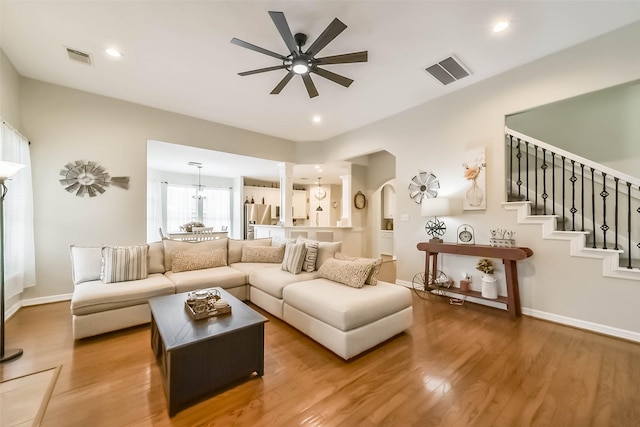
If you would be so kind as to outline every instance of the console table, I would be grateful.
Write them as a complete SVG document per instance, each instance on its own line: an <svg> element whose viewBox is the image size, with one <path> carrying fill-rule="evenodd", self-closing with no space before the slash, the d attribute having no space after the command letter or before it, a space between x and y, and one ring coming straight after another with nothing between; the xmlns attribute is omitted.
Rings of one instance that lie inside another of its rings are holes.
<svg viewBox="0 0 640 427"><path fill-rule="evenodd" d="M505 269L505 275L507 291L507 298L499 297L498 301L506 304L508 311L513 318L521 315L521 310L519 290L517 270L517 262L532 256L533 253L531 249L524 247L497 247L485 245L468 245L447 243L431 242L422 242L417 244L418 250L426 252L425 257L425 280L428 281L430 271L437 272L437 254L444 253L458 255L473 256L485 258L495 258L502 259ZM479 291L462 291L457 288L448 288L448 292L484 299Z"/></svg>

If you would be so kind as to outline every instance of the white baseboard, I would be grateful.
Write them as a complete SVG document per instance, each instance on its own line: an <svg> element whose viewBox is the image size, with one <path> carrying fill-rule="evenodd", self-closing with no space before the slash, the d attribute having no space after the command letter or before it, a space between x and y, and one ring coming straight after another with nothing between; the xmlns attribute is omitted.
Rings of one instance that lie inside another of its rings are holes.
<svg viewBox="0 0 640 427"><path fill-rule="evenodd" d="M591 322L568 317L529 308L523 307L522 314L532 317L560 324L607 335L636 342L640 342L640 333L630 331ZM504 309L504 305L500 303L494 303L491 301L481 300L474 298L466 298L471 302ZM412 289L412 283L407 281L397 280L395 283ZM449 296L456 297L455 293Z"/></svg>
<svg viewBox="0 0 640 427"><path fill-rule="evenodd" d="M25 299L20 301L8 308L6 312L6 318L7 320L17 313L19 309L23 307L39 305L58 302L71 300L72 293L67 294L63 294L44 297Z"/></svg>
<svg viewBox="0 0 640 427"><path fill-rule="evenodd" d="M640 342L640 333L630 331L604 325L582 320L572 318L551 313L541 311L523 307L521 312L525 315L573 327L603 334L636 342Z"/></svg>

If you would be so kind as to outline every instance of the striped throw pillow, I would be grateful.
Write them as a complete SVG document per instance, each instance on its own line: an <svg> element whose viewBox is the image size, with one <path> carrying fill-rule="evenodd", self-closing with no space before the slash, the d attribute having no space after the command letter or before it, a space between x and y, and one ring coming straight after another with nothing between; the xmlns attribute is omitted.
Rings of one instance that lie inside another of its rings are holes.
<svg viewBox="0 0 640 427"><path fill-rule="evenodd" d="M285 251L282 263L282 270L295 274L301 273L303 264L305 258L306 250L305 244L303 243L287 243L285 247Z"/></svg>
<svg viewBox="0 0 640 427"><path fill-rule="evenodd" d="M316 270L316 261L318 256L319 246L319 242L309 241L305 241L306 253L304 261L303 266L304 271L308 272L312 272Z"/></svg>
<svg viewBox="0 0 640 427"><path fill-rule="evenodd" d="M133 246L102 246L102 264L101 279L103 283L112 283L144 279L147 277L147 270L148 244Z"/></svg>

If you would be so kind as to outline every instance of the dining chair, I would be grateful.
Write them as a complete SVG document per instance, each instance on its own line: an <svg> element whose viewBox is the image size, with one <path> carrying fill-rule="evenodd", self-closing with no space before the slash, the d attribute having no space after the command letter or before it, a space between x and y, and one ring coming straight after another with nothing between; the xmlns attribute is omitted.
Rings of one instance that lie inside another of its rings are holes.
<svg viewBox="0 0 640 427"><path fill-rule="evenodd" d="M198 241L215 240L220 237L214 233L213 227L192 227L193 240Z"/></svg>

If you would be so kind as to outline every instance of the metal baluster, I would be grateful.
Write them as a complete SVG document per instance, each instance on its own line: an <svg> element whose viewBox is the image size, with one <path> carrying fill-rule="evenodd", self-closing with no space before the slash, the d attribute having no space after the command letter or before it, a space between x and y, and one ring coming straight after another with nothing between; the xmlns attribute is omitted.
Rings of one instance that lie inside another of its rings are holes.
<svg viewBox="0 0 640 427"><path fill-rule="evenodd" d="M534 189L535 205L535 209L537 213L538 211L538 170L537 172L538 164L538 159L537 155L538 151L537 152L538 147L535 145L533 145L534 149Z"/></svg>
<svg viewBox="0 0 640 427"><path fill-rule="evenodd" d="M607 224L606 217L606 199L609 194L606 189L606 173L601 172L603 179L603 189L600 193L601 198L602 196L603 202L602 210L603 212L603 223L600 228L603 232L603 249L608 249L606 241L606 234L609 228Z"/></svg>
<svg viewBox="0 0 640 427"><path fill-rule="evenodd" d="M551 153L552 159L552 215L556 215L555 208L555 171L555 153L553 152Z"/></svg>
<svg viewBox="0 0 640 427"><path fill-rule="evenodd" d="M585 232L584 220L585 222L585 205L584 184L584 169L585 165L581 163L581 218L581 231Z"/></svg>
<svg viewBox="0 0 640 427"><path fill-rule="evenodd" d="M572 208L571 206L570 211L572 215L572 227L571 231L576 231L575 228L575 214L577 210L575 206L575 183L577 180L577 178L575 174L575 160L571 160L572 174L570 178L571 186Z"/></svg>
<svg viewBox="0 0 640 427"><path fill-rule="evenodd" d="M592 192L591 198L592 204L592 213L593 235L593 243L592 248L596 249L596 235L595 228L596 224L595 217L595 185L594 172L594 168L590 167L591 172Z"/></svg>
<svg viewBox="0 0 640 427"><path fill-rule="evenodd" d="M562 156L562 166L561 164L562 170L562 208L561 212L562 218L561 216L562 224L562 230L565 231L565 223L564 219L565 209L565 156Z"/></svg>
<svg viewBox="0 0 640 427"><path fill-rule="evenodd" d="M618 244L618 229L619 231L618 222L618 190L619 178L615 177L614 176L615 188L615 194L614 217L614 226L615 232L614 234L615 238L615 242L614 249L617 250L619 249Z"/></svg>
<svg viewBox="0 0 640 427"><path fill-rule="evenodd" d="M510 144L509 159L509 186L508 199L509 201L513 201L513 187L512 189L513 178L513 136L509 135Z"/></svg>
<svg viewBox="0 0 640 427"><path fill-rule="evenodd" d="M630 269L632 268L632 264L631 247L632 243L631 238L631 214L632 216L631 207L631 183L627 182L627 189L628 195L627 199L628 203L627 225L628 229L627 233L628 245L628 261L627 268Z"/></svg>
<svg viewBox="0 0 640 427"><path fill-rule="evenodd" d="M526 162L526 177L525 175L526 183L526 201L529 201L529 142L525 140Z"/></svg>
<svg viewBox="0 0 640 427"><path fill-rule="evenodd" d="M543 162L541 168L543 172L543 191L542 195L543 203L543 215L547 214L546 208L547 200L548 196L546 188L546 169L548 168L546 160L546 149L542 149L543 158Z"/></svg>
<svg viewBox="0 0 640 427"><path fill-rule="evenodd" d="M518 200L521 200L521 187L522 183L521 176L521 159L522 155L521 148L521 141L518 137L518 148L516 158L517 156L518 162L518 178L517 182L518 188Z"/></svg>

